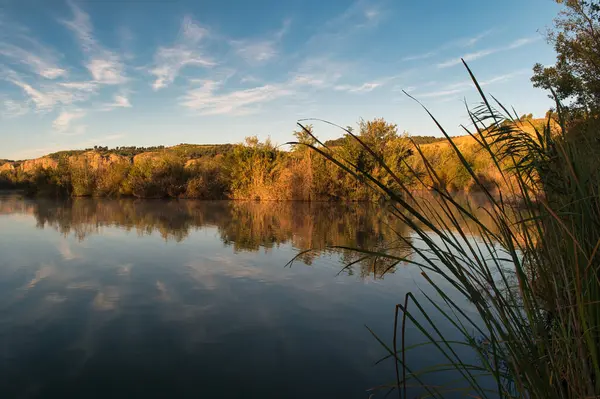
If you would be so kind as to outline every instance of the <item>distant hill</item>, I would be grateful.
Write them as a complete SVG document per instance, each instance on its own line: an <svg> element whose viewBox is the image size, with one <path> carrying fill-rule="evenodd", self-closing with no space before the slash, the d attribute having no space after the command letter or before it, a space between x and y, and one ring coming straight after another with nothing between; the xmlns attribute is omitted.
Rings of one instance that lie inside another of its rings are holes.
<svg viewBox="0 0 600 399"><path fill-rule="evenodd" d="M103 155L113 154L125 157L133 157L145 153L168 152L176 154L189 159L194 159L206 156L214 156L219 154L223 154L229 151L233 148L234 144L209 144L205 145L189 144L180 144L172 147L158 146L148 147L126 146L113 148L97 146L83 150L69 150L52 153L46 156L52 159L57 160L63 157L76 156L88 152L93 151Z"/></svg>
<svg viewBox="0 0 600 399"><path fill-rule="evenodd" d="M98 146L82 150L66 150L53 153L34 159L14 162L6 159L0 159L0 173L18 169L27 172L40 167L47 168L53 168L58 166L60 159L81 161L84 157L95 164L110 163L116 160L134 162L134 159L155 158L160 155L166 155L173 154L189 162L202 158L213 158L219 155L225 155L234 150L236 144L191 144L183 143L172 147L158 146L147 147L125 146L113 148ZM410 139L422 148L426 154L442 153L450 150L447 140L443 137L412 135L408 135ZM547 122L545 119L536 119L524 118L521 125L522 129L533 134L535 128L542 129ZM453 142L461 147L473 147L477 145L476 141L468 135L452 137ZM331 147L338 147L343 145L345 137L326 141L324 144Z"/></svg>
<svg viewBox="0 0 600 399"><path fill-rule="evenodd" d="M166 198L304 200L348 201L374 199L377 194L364 186L356 185L353 177L339 168L332 167L323 157L308 156L303 150L284 151L270 144L257 142L242 147L234 144L181 144L170 147L121 147L111 148L100 146L83 150L70 150L57 152L35 159L0 163L0 188L22 188L32 195L115 196L134 196L140 198ZM451 138L453 145L445 138L429 136L408 136L420 147L420 151L413 151L405 140L391 137L386 138L384 160L404 182L406 186L416 189L435 186L454 191L471 191L481 189L473 181L472 176L454 151L456 146L480 182L494 190L506 183L499 174L490 156L472 136L465 135ZM365 161L363 151L345 151L345 138L327 141L334 154L344 154L363 164L372 173L381 174L383 170L376 162ZM547 121L527 119L518 123L521 130L533 135L534 128L541 128ZM435 180L428 172L429 168L435 169Z"/></svg>
<svg viewBox="0 0 600 399"><path fill-rule="evenodd" d="M92 151L102 155L108 155L112 154L125 157L133 157L145 153L153 153L162 152L175 154L184 158L191 159L195 159L203 157L213 157L220 154L225 154L233 150L236 144L196 144L182 143L174 146L168 147L162 145L149 147L123 146L112 148L105 146L97 146L80 150L65 150L45 155L41 158L49 158L56 161L64 157L76 156ZM521 119L521 128L525 131L529 132L533 135L534 127L542 130L548 121L545 119L535 119L525 115ZM445 137L438 136L410 135L407 136L414 142L419 145L427 145L446 141ZM324 144L331 147L337 147L342 145L346 137L344 136L338 138L325 141ZM4 159L0 159L0 165L8 163L16 163L12 160ZM454 136L453 140L463 140L463 137L469 139L468 135L462 136ZM26 160L15 162L22 163Z"/></svg>

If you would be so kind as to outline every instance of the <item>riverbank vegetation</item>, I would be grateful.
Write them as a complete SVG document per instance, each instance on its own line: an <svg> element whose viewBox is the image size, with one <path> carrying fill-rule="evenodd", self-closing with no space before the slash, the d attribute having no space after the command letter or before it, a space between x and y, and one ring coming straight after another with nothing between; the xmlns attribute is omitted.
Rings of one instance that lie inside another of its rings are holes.
<svg viewBox="0 0 600 399"><path fill-rule="evenodd" d="M344 200L348 201L377 200L378 196L358 182L344 170L332 167L325 158L316 156L303 145L287 146L276 146L268 140L261 142L255 137L248 137L244 143L235 145L180 145L168 148L160 147L143 148L133 147L120 147L112 149L102 146L80 151L63 151L33 160L17 162L5 161L0 166L0 188L23 188L31 195L46 196L80 196L110 197L129 196L141 198L177 198L328 201ZM428 162L437 170L439 177L435 182L451 191L473 191L479 188L470 181L468 171L453 155L452 145L442 138L414 136L399 133L397 126L382 119L358 122L356 134L390 166L396 175L402 177L402 183L416 190L425 188L422 183L433 184L426 173L426 165L413 146L419 145ZM325 146L351 163L358 165L367 172L386 180L385 184L396 190L397 182L387 177L385 171L350 134L323 144L314 143L309 135L301 129L294 133L301 143ZM492 159L478 148L477 142L467 135L451 139L466 156L470 167L491 187L498 190L504 184L493 169ZM528 120L521 123L530 132L544 124L544 120Z"/></svg>
<svg viewBox="0 0 600 399"><path fill-rule="evenodd" d="M471 71L466 67L481 98L481 105L468 111L471 129L467 129L477 151L466 151L449 137L433 115L428 114L446 138L454 160L464 167L463 186L472 184L489 200L487 224L478 220L474 205L465 205L457 201L442 173L422 146L414 146L425 173L416 170L405 157L403 164L411 178L419 180L435 193L431 202L415 202L405 174L397 174L396 166L380 155L380 149L358 135L353 138L369 156L367 161L358 162L325 146L311 146L313 150L389 201L389 211L407 227L413 240L405 240L406 232L397 235L396 239L409 247L411 256L399 256L386 250L368 251L359 248L355 251L364 257L411 263L421 268L423 280L437 295L429 296L423 292L408 293L396 309L392 343L380 341L389 354L386 358L396 363L396 380L383 386L401 397L556 398L595 398L600 396L600 156L600 104L598 97L600 82L600 6L595 2L573 0L564 2L564 11L557 20L556 29L549 37L558 54L556 66L536 65L533 79L534 85L547 89L557 106L548 116L547 123L531 132L523 129L523 120L494 98L484 94ZM470 158L472 153L487 155L496 181L503 182L498 193L481 175ZM444 360L420 370L413 369L408 359L425 350L439 352ZM423 343L405 347L404 333L408 330L422 333ZM442 330L439 326L441 319L453 328ZM456 298L466 299L471 306L466 306ZM365 169L371 161L377 166Z"/></svg>

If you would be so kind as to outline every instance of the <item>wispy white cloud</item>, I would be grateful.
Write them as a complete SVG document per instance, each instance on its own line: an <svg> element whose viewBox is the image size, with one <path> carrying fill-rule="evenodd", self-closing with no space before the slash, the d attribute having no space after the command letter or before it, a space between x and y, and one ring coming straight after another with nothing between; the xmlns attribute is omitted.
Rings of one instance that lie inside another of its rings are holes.
<svg viewBox="0 0 600 399"><path fill-rule="evenodd" d="M364 12L364 14L367 20L370 21L374 21L378 19L381 15L380 10L375 8L370 8L372 9L366 9Z"/></svg>
<svg viewBox="0 0 600 399"><path fill-rule="evenodd" d="M132 106L128 98L122 95L116 95L114 98L114 106L118 107L129 108Z"/></svg>
<svg viewBox="0 0 600 399"><path fill-rule="evenodd" d="M324 87L329 85L330 83L322 76L314 74L299 74L294 76L291 81L293 85L301 86Z"/></svg>
<svg viewBox="0 0 600 399"><path fill-rule="evenodd" d="M115 53L103 47L95 38L93 34L93 27L89 15L71 1L68 2L73 14L73 19L62 21L75 35L82 49L87 56L87 61L85 65L95 81L100 84L113 85L121 84L127 81L127 77L125 73L125 68L119 56Z"/></svg>
<svg viewBox="0 0 600 399"><path fill-rule="evenodd" d="M28 96L30 101L37 111L44 112L52 110L56 105L70 105L76 102L84 100L88 98L88 94L75 91L71 91L60 88L55 85L49 86L43 86L39 88L35 88L31 85L17 78L13 78L8 81L21 88L25 95Z"/></svg>
<svg viewBox="0 0 600 399"><path fill-rule="evenodd" d="M464 92L464 89L446 89L448 90L443 90L425 93L417 95L418 98L431 98L444 97L459 93Z"/></svg>
<svg viewBox="0 0 600 399"><path fill-rule="evenodd" d="M29 112L29 108L26 104L9 99L2 101L3 108L0 113L3 117L10 118L14 118L22 116Z"/></svg>
<svg viewBox="0 0 600 399"><path fill-rule="evenodd" d="M0 42L0 56L4 57L9 62L25 65L36 74L47 79L54 79L68 75L67 74L67 70L59 67L56 62L55 58L51 53L51 52L36 43L36 53L31 52L13 44L5 43ZM35 43L31 39L30 43Z"/></svg>
<svg viewBox="0 0 600 399"><path fill-rule="evenodd" d="M193 43L197 43L210 34L207 28L202 26L195 21L191 16L185 16L182 21L181 29L180 33L186 41Z"/></svg>
<svg viewBox="0 0 600 399"><path fill-rule="evenodd" d="M102 85L118 85L127 81L123 65L118 55L102 46L94 37L90 17L76 4L68 1L72 14L72 19L59 21L73 33L84 54L82 63L87 69L91 76L90 80L67 80L74 71L59 65L63 57L57 51L38 42L29 29L13 23L7 31L3 25L0 31L0 78L7 81L20 88L26 99L24 101L15 97L5 103L3 114L24 114L26 108L38 112L50 112L58 107L63 108L86 101L96 94ZM14 66L16 70L10 69L8 65Z"/></svg>
<svg viewBox="0 0 600 399"><path fill-rule="evenodd" d="M95 82L108 85L116 85L124 83L128 80L123 73L123 67L119 60L116 56L109 54L105 54L104 57L94 58L89 61L86 65Z"/></svg>
<svg viewBox="0 0 600 399"><path fill-rule="evenodd" d="M436 55L438 53L435 51L432 51L424 53L403 57L402 61L413 61L427 59L432 57Z"/></svg>
<svg viewBox="0 0 600 399"><path fill-rule="evenodd" d="M64 82L58 83L59 86L67 89L72 90L87 92L91 92L95 91L98 87L97 83L93 81L87 81L79 82L73 81L75 82Z"/></svg>
<svg viewBox="0 0 600 399"><path fill-rule="evenodd" d="M335 86L351 66L351 62L344 62L338 61L327 56L314 56L305 59L292 74L289 84L301 86L311 86L315 88L323 88Z"/></svg>
<svg viewBox="0 0 600 399"><path fill-rule="evenodd" d="M347 29L352 26L358 28L372 27L378 25L381 21L384 15L381 4L373 1L357 0L352 4L342 13L328 21L325 28L336 28L345 25Z"/></svg>
<svg viewBox="0 0 600 399"><path fill-rule="evenodd" d="M340 48L349 46L353 44L352 38L377 27L386 14L382 8L380 2L361 0L356 0L343 12L334 16L319 26L316 32L306 43L306 47L310 49L318 48L322 51L337 52Z"/></svg>
<svg viewBox="0 0 600 399"><path fill-rule="evenodd" d="M60 113L58 117L54 120L52 125L55 130L62 133L68 131L71 126L72 122L85 116L85 112L78 110L72 111L64 111Z"/></svg>
<svg viewBox="0 0 600 399"><path fill-rule="evenodd" d="M291 20L287 19L283 23L282 28L274 34L270 35L272 38L257 40L232 40L230 42L237 54L249 63L254 64L258 64L263 63L275 58L278 54L278 47L281 41L290 28Z"/></svg>
<svg viewBox="0 0 600 399"><path fill-rule="evenodd" d="M77 37L85 52L94 52L98 45L93 36L92 29L92 25L88 14L86 13L72 1L67 1L73 14L73 20L66 20L62 21L68 28L72 30Z"/></svg>
<svg viewBox="0 0 600 399"><path fill-rule="evenodd" d="M237 54L249 63L262 63L277 57L276 42L271 40L264 40L262 41L257 41L253 42L249 41L232 41L231 43Z"/></svg>
<svg viewBox="0 0 600 399"><path fill-rule="evenodd" d="M245 76L240 79L240 83L244 84L245 83L256 83L260 81L260 79L252 75L249 75Z"/></svg>
<svg viewBox="0 0 600 399"><path fill-rule="evenodd" d="M111 110L118 108L131 108L132 106L127 96L123 94L114 95L113 102L106 104L102 107L102 110L106 111Z"/></svg>
<svg viewBox="0 0 600 399"><path fill-rule="evenodd" d="M259 112L264 104L294 95L294 102L304 99L309 92L327 90L344 91L350 93L366 93L382 86L397 77L388 77L375 81L358 84L344 84L338 83L348 63L339 63L326 57L311 57L302 62L296 70L292 72L287 80L282 82L260 85L250 88L230 88L225 85L226 80L194 80L201 86L190 89L181 99L181 105L205 115L225 114L238 116Z"/></svg>
<svg viewBox="0 0 600 399"><path fill-rule="evenodd" d="M20 88L22 92L25 96L26 100L17 99L13 97L8 99L15 103L19 103L37 112L46 112L50 111L59 105L66 106L89 99L94 92L81 82L57 82L41 78L35 79L35 83L29 83L25 78L15 71L9 68L3 67L0 63L0 79L8 82Z"/></svg>
<svg viewBox="0 0 600 399"><path fill-rule="evenodd" d="M509 50L521 47L528 44L541 40L542 36L536 36L534 37L522 38L515 41L506 47L506 50Z"/></svg>
<svg viewBox="0 0 600 399"><path fill-rule="evenodd" d="M456 40L451 41L433 50L418 54L407 56L401 60L406 62L411 61L423 60L431 58L446 50L453 48L472 47L480 41L491 34L496 30L491 29L480 33L472 37L464 38Z"/></svg>
<svg viewBox="0 0 600 399"><path fill-rule="evenodd" d="M468 47L473 46L483 39L487 37L492 34L495 30L494 29L490 29L486 31L485 31L470 38L459 40L458 43L461 43L464 47Z"/></svg>
<svg viewBox="0 0 600 399"><path fill-rule="evenodd" d="M516 71L509 73L493 77L486 80L485 80L479 84L482 86L486 86L491 85L497 83L508 81L518 76L527 75L531 74L531 70L529 69L521 69Z"/></svg>
<svg viewBox="0 0 600 399"><path fill-rule="evenodd" d="M399 79L403 79L414 72L414 69L409 69L393 75L380 77L376 80L357 85L355 84L338 84L331 87L337 91L345 91L351 93L365 93L370 92L376 89L391 85L391 91L398 91L399 86L395 84Z"/></svg>
<svg viewBox="0 0 600 399"><path fill-rule="evenodd" d="M466 91L475 87L472 81L468 80L463 80L465 81L458 82L444 86L441 90L417 94L417 98L439 98L446 97L465 92ZM525 69L521 69L509 73L500 75L483 80L479 82L480 86L483 87L489 86L497 83L509 81L516 77L529 74L531 70Z"/></svg>
<svg viewBox="0 0 600 399"><path fill-rule="evenodd" d="M446 68L454 66L461 64L461 58L467 62L476 60L496 53L501 52L512 50L526 45L534 42L540 39L540 37L531 37L527 38L522 38L517 40L506 46L486 49L471 53L466 54L461 57L454 58L438 64L438 68Z"/></svg>
<svg viewBox="0 0 600 399"><path fill-rule="evenodd" d="M488 49L466 54L464 56L457 58L451 59L447 61L437 64L438 68L446 68L461 64L463 59L466 63L467 62L473 61L501 51L500 49Z"/></svg>
<svg viewBox="0 0 600 399"><path fill-rule="evenodd" d="M293 93L292 91L281 85L266 85L242 90L238 90L222 93L216 93L221 87L221 82L209 81L205 81L202 86L191 90L182 98L181 105L205 115L215 115L219 114L236 115L246 115L256 112L259 106Z"/></svg>
<svg viewBox="0 0 600 399"><path fill-rule="evenodd" d="M153 67L149 71L150 74L156 76L152 86L155 91L166 87L173 82L181 70L188 66L212 67L217 64L212 58L204 54L200 47L200 43L209 33L207 29L199 25L191 17L187 16L183 19L179 37L172 47L159 47L155 54Z"/></svg>
<svg viewBox="0 0 600 399"><path fill-rule="evenodd" d="M344 91L352 93L362 93L369 92L381 86L382 84L378 82L372 82L368 83L365 83L361 85L357 86L349 85L338 85L334 87L334 90L339 91Z"/></svg>
<svg viewBox="0 0 600 399"><path fill-rule="evenodd" d="M211 67L217 64L211 58L202 56L193 50L180 47L164 48L159 48L155 56L155 67L150 70L150 73L156 77L152 85L153 89L156 90L166 87L174 81L180 70L187 66L194 66Z"/></svg>

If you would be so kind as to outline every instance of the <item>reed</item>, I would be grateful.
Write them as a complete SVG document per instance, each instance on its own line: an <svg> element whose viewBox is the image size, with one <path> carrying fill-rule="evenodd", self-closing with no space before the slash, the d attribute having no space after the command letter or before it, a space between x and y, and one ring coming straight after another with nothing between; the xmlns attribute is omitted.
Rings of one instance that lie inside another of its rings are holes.
<svg viewBox="0 0 600 399"><path fill-rule="evenodd" d="M600 280L599 276L600 220L600 183L598 163L597 124L595 120L565 121L560 103L543 128L530 126L497 100L484 94L469 67L465 65L481 97L481 105L468 110L471 124L463 129L476 141L479 151L490 156L499 184L495 186L481 178L444 128L427 109L423 107L449 143L457 160L464 166L472 183L488 200L484 210L489 216L484 224L476 217L473 206L461 205L416 143L413 150L421 157L425 171L415 171L405 159L405 170L435 194L430 201L419 201L405 184L406 176L398 176L372 148L349 130L339 127L355 139L386 173L385 178L370 174L313 137L316 143L306 145L384 197L391 214L410 228L412 240L404 232L397 237L412 253L407 257L398 255L392 248L372 252L356 249L363 256L416 265L433 295L423 292L408 293L396 308L393 342L387 343L375 336L388 351L387 359L397 362L395 382L383 385L406 399L409 387L419 386L424 397L444 397L457 394L462 397L543 398L591 398L600 396ZM424 347L440 352L441 362L420 370L412 368L405 359L414 351L423 351ZM423 337L423 343L407 346L404 333L408 324L416 328ZM432 383L440 372L456 375L458 379L446 385ZM439 328L433 320L441 318L451 326L451 330ZM469 300L475 312L468 312L457 298ZM462 340L450 339L458 332Z"/></svg>

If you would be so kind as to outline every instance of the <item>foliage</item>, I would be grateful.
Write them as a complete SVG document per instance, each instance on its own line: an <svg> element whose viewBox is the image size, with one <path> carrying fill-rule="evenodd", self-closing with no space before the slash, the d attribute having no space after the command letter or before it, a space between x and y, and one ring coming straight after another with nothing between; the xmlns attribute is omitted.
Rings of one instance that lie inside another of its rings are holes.
<svg viewBox="0 0 600 399"><path fill-rule="evenodd" d="M421 268L424 280L436 295L407 293L403 303L397 305L392 345L380 341L396 364L396 381L386 386L398 390L399 397L408 397L408 386L418 386L426 396L438 397L457 392L466 397L547 398L591 398L600 395L600 278L600 179L599 142L590 140L600 127L595 118L587 122L579 134L571 134L569 124L561 124L558 134L549 120L543 129L525 130L522 122L498 102L494 109L474 78L483 100L482 106L468 111L474 127L469 133L480 149L488 155L499 179L505 182L500 194L490 190L486 182L481 180L473 167L475 163L431 116L447 139L447 144L471 181L487 199L488 222L483 224L474 210L477 205L464 206L455 199L439 170L417 144L415 150L421 158L422 170L414 175L436 194L431 201L419 202L386 162L358 136L348 132L391 178L398 182L400 192L390 189L384 180L327 147L313 149L369 187L387 198L390 212L410 229L410 241L403 232L396 237L410 248L411 256L399 256L387 249L372 251L356 248L358 256L413 264ZM439 351L444 360L423 370L412 370L405 357L425 347ZM424 334L425 343L404 347L404 334L407 327ZM433 383L445 371L459 378L448 385ZM439 316L453 328L443 331L438 328ZM467 311L457 296L470 302L473 311ZM455 331L463 339L457 341Z"/></svg>
<svg viewBox="0 0 600 399"><path fill-rule="evenodd" d="M220 154L225 154L233 149L233 145L229 144L217 145L205 145L181 144L167 149L165 146L138 147L136 146L123 146L112 148L112 149L107 146L96 146L82 150L70 150L57 152L47 155L52 159L57 160L64 157L69 157L83 154L92 151L103 155L112 154L128 157L133 157L140 154L151 152L162 152L166 151L191 159L195 159L204 156L213 157ZM0 166L3 162L0 159Z"/></svg>
<svg viewBox="0 0 600 399"><path fill-rule="evenodd" d="M157 198L172 197L176 198L185 193L188 173L185 169L183 160L177 156L171 155L165 155L158 158L154 158L148 157L135 162L131 168L124 184L126 193L129 193L136 197L147 198Z"/></svg>
<svg viewBox="0 0 600 399"><path fill-rule="evenodd" d="M116 197L120 196L219 199L230 198L239 199L323 201L377 201L381 196L368 189L344 170L333 168L322 158L307 150L310 145L322 146L302 129L294 132L299 144L291 146L290 152L252 136L242 145L200 145L182 144L172 147L118 147L114 149L98 146L89 151L64 151L42 159L53 159L57 162L11 164L3 169L3 188L27 188L31 194L59 193L63 195ZM477 191L478 187L470 182L468 171L454 155L452 147L446 142L434 138L399 134L396 126L382 119L368 121L360 120L356 131L363 143L377 149L377 156L384 160L403 184L413 190L423 190L435 183L454 191ZM399 190L399 185L353 137L346 133L334 146L325 145L336 153L382 180L390 189ZM478 176L487 181L490 188L496 189L504 184L495 172L490 156L478 148L476 140L468 136L453 138ZM34 179L34 168L45 164L50 175L58 174L56 179L44 182L45 186L60 181L61 189L53 190L36 186L41 180ZM411 147L422 142L421 150L441 178L434 182L426 175L426 166L419 154ZM542 128L545 123L527 117L523 127ZM313 127L307 126L309 134Z"/></svg>
<svg viewBox="0 0 600 399"><path fill-rule="evenodd" d="M102 170L97 172L96 179L96 185L94 195L105 197L115 197L125 193L126 179L131 169L131 164L124 162L116 162L108 165Z"/></svg>
<svg viewBox="0 0 600 399"><path fill-rule="evenodd" d="M64 150L66 151L61 151L49 154L48 155L49 158L56 160L58 160L62 158L79 155L85 152L84 150Z"/></svg>
<svg viewBox="0 0 600 399"><path fill-rule="evenodd" d="M233 198L242 199L275 199L271 188L280 165L279 161L282 155L269 140L262 144L255 135L254 137L248 137L245 144L237 145L229 155L227 161L227 172L230 183L231 194Z"/></svg>
<svg viewBox="0 0 600 399"><path fill-rule="evenodd" d="M197 159L203 157L214 157L220 155L224 155L229 153L234 149L234 145L230 144L214 145L203 145L185 144L182 144L169 148L169 151L175 153L180 156L189 159Z"/></svg>
<svg viewBox="0 0 600 399"><path fill-rule="evenodd" d="M70 165L69 171L70 175L70 180L72 191L71 190L73 196L93 196L96 185L96 172L92 168L90 164L86 160L80 164Z"/></svg>
<svg viewBox="0 0 600 399"><path fill-rule="evenodd" d="M446 138L442 137L429 136L411 135L405 134L405 136L409 137L412 142L419 145L424 144L429 144L439 142L444 142ZM346 139L345 136L337 139L328 140L323 143L329 148L341 146L343 145Z"/></svg>
<svg viewBox="0 0 600 399"><path fill-rule="evenodd" d="M555 22L555 30L548 33L548 41L553 44L557 54L557 60L555 66L545 67L540 64L535 64L533 81L534 85L552 91L559 101L573 100L570 112L597 112L600 108L600 6L597 1L581 0L567 0L558 2L564 3L565 7Z"/></svg>
<svg viewBox="0 0 600 399"><path fill-rule="evenodd" d="M191 176L187 183L185 195L186 198L193 198L207 200L222 199L226 198L228 189L224 172L221 166L222 160L222 156L216 158L204 161L201 163L195 163L188 168L188 173Z"/></svg>
<svg viewBox="0 0 600 399"><path fill-rule="evenodd" d="M16 185L11 178L11 176L7 173L2 172L1 174L0 172L0 189L12 189L16 188Z"/></svg>

